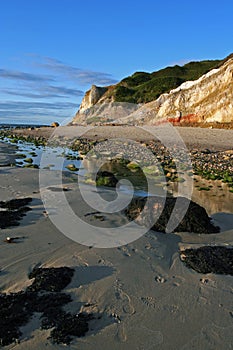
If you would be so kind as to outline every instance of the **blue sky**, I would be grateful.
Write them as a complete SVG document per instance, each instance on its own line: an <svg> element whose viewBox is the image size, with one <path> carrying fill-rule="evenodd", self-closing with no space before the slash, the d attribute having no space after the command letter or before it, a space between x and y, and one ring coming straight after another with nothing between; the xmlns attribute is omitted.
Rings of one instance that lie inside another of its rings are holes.
<svg viewBox="0 0 233 350"><path fill-rule="evenodd" d="M116 1L106 0L0 0L0 123L8 122L49 123L55 120L62 122L73 116L77 110L85 91L93 84L100 85L109 85L139 70L151 72L169 65L180 64L193 60L212 59L220 59L233 52L233 24L232 20L233 0L224 0L220 2L200 0L192 1L165 0L161 1L151 0L120 0Z"/></svg>

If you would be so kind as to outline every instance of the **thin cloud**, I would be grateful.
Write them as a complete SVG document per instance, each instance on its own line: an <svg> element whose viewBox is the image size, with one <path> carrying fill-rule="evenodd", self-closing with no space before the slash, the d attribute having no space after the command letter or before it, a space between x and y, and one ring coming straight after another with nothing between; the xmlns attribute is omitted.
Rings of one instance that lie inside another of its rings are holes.
<svg viewBox="0 0 233 350"><path fill-rule="evenodd" d="M63 95L63 96L67 95L68 96L82 96L84 95L84 91L70 88L62 87L64 86L53 86L49 85L51 86L47 86L47 91L49 92L53 92L58 94L59 95Z"/></svg>
<svg viewBox="0 0 233 350"><path fill-rule="evenodd" d="M81 90L73 89L60 86L45 86L38 89L38 92L31 92L31 88L30 90L26 89L21 89L21 90L13 88L3 89L0 90L2 93L14 96L18 96L35 99L57 98L61 99L62 98L69 98L72 96L79 97L84 95L84 92Z"/></svg>
<svg viewBox="0 0 233 350"><path fill-rule="evenodd" d="M55 72L61 74L68 79L74 81L79 84L84 85L90 85L94 84L99 85L108 85L115 84L117 81L113 78L111 74L102 72L91 71L68 65L59 60L53 58L47 57L39 57L42 62L38 63L37 61L36 65L47 70Z"/></svg>
<svg viewBox="0 0 233 350"><path fill-rule="evenodd" d="M37 102L17 101L10 101L8 102L0 102L0 111L11 110L24 110L24 111L28 109L53 109L57 110L71 108L77 108L77 103L63 102L50 103L44 102Z"/></svg>
<svg viewBox="0 0 233 350"><path fill-rule="evenodd" d="M34 99L54 98L64 98L64 96L60 96L60 95L45 93L47 94L39 94L27 92L12 90L8 89L10 90L1 90L1 92L8 95L24 97Z"/></svg>
<svg viewBox="0 0 233 350"><path fill-rule="evenodd" d="M0 69L0 77L4 78L5 79L18 80L32 82L53 82L55 81L51 76L35 74L24 72L11 70L5 69Z"/></svg>
<svg viewBox="0 0 233 350"><path fill-rule="evenodd" d="M12 101L11 101L4 102L0 102L0 123L15 123L17 119L19 122L26 123L44 123L46 124L54 120L64 121L64 119L73 117L79 106L79 105L74 103L64 102L49 103L39 102Z"/></svg>
<svg viewBox="0 0 233 350"><path fill-rule="evenodd" d="M13 121L16 118L24 120L40 120L46 118L49 120L56 118L69 118L75 114L79 107L80 97L83 97L84 93L80 87L85 86L85 88L93 84L98 85L110 85L116 83L116 81L111 74L103 72L98 72L84 69L68 65L63 62L53 58L47 57L43 57L36 55L30 55L30 60L26 65L30 64L34 66L33 73L24 68L21 70L14 70L4 66L0 70L1 83L0 88L1 97L0 102L0 121L9 119Z"/></svg>

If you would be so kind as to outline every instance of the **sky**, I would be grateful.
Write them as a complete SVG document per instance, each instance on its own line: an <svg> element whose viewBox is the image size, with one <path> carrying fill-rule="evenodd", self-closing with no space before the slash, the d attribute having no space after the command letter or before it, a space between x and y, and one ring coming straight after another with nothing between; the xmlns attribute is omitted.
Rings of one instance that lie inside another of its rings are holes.
<svg viewBox="0 0 233 350"><path fill-rule="evenodd" d="M221 59L233 52L233 0L216 1L210 0L165 0L161 1L153 0L50 0L0 0L0 123L49 124L54 121L65 124L74 116L85 93L93 84L103 86L113 84L136 71L152 72L165 67L205 59Z"/></svg>

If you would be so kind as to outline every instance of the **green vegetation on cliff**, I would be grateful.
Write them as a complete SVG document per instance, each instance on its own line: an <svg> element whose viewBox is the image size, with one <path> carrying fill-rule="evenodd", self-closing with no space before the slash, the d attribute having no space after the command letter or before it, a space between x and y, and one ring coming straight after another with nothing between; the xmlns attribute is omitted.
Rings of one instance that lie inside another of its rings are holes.
<svg viewBox="0 0 233 350"><path fill-rule="evenodd" d="M220 66L226 60L204 60L206 61L192 62L188 63L183 66L176 65L172 67L168 67L152 73L137 72L119 82L111 92L116 102L145 103L155 100L162 94L168 92L172 89L176 88L184 82L190 80L195 80L212 69Z"/></svg>

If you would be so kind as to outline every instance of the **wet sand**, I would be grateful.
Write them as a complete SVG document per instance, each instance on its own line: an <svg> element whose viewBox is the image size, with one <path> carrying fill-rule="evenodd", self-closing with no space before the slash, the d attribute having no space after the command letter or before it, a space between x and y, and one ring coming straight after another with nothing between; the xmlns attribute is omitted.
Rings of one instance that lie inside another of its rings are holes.
<svg viewBox="0 0 233 350"><path fill-rule="evenodd" d="M59 231L44 212L44 208L41 198L38 179L39 171L35 169L24 169L8 167L0 167L0 188L1 200L16 198L32 197L31 210L22 220L19 226L1 230L0 237L1 260L0 265L0 280L1 292L16 292L24 289L29 285L28 274L35 266L50 267L70 266L76 270L71 283L63 290L72 296L73 302L64 307L68 311L77 312L81 311L102 313L103 317L93 323L86 336L72 341L70 348L85 350L152 349L171 350L201 349L205 350L222 349L232 349L233 277L213 274L201 274L187 268L179 258L179 249L212 245L233 246L232 218L227 220L227 215L218 215L216 219L222 230L220 234L196 235L191 233L165 234L150 231L137 240L121 247L104 249L85 246L72 241ZM23 335L19 344L12 345L14 349L25 350L64 349L64 345L53 345L48 338L50 330L39 330L39 315L35 315L29 324L22 329ZM69 177L65 177L64 184L70 189L66 193L67 199L74 211L83 219L95 226L98 220L87 205L80 206L78 185ZM43 188L50 196L54 196L54 207L46 208L55 215L59 205L56 201L56 192ZM104 226L109 219L116 224L122 225L122 217L118 215L105 215ZM219 137L218 147L232 148L231 139ZM1 162L6 163L10 160L6 147L1 145ZM9 245L3 241L7 236L23 238L17 243ZM207 145L202 143L207 135L197 142L208 149L214 141L214 135ZM104 190L105 197L111 198L111 192ZM217 215L213 208L212 215Z"/></svg>

